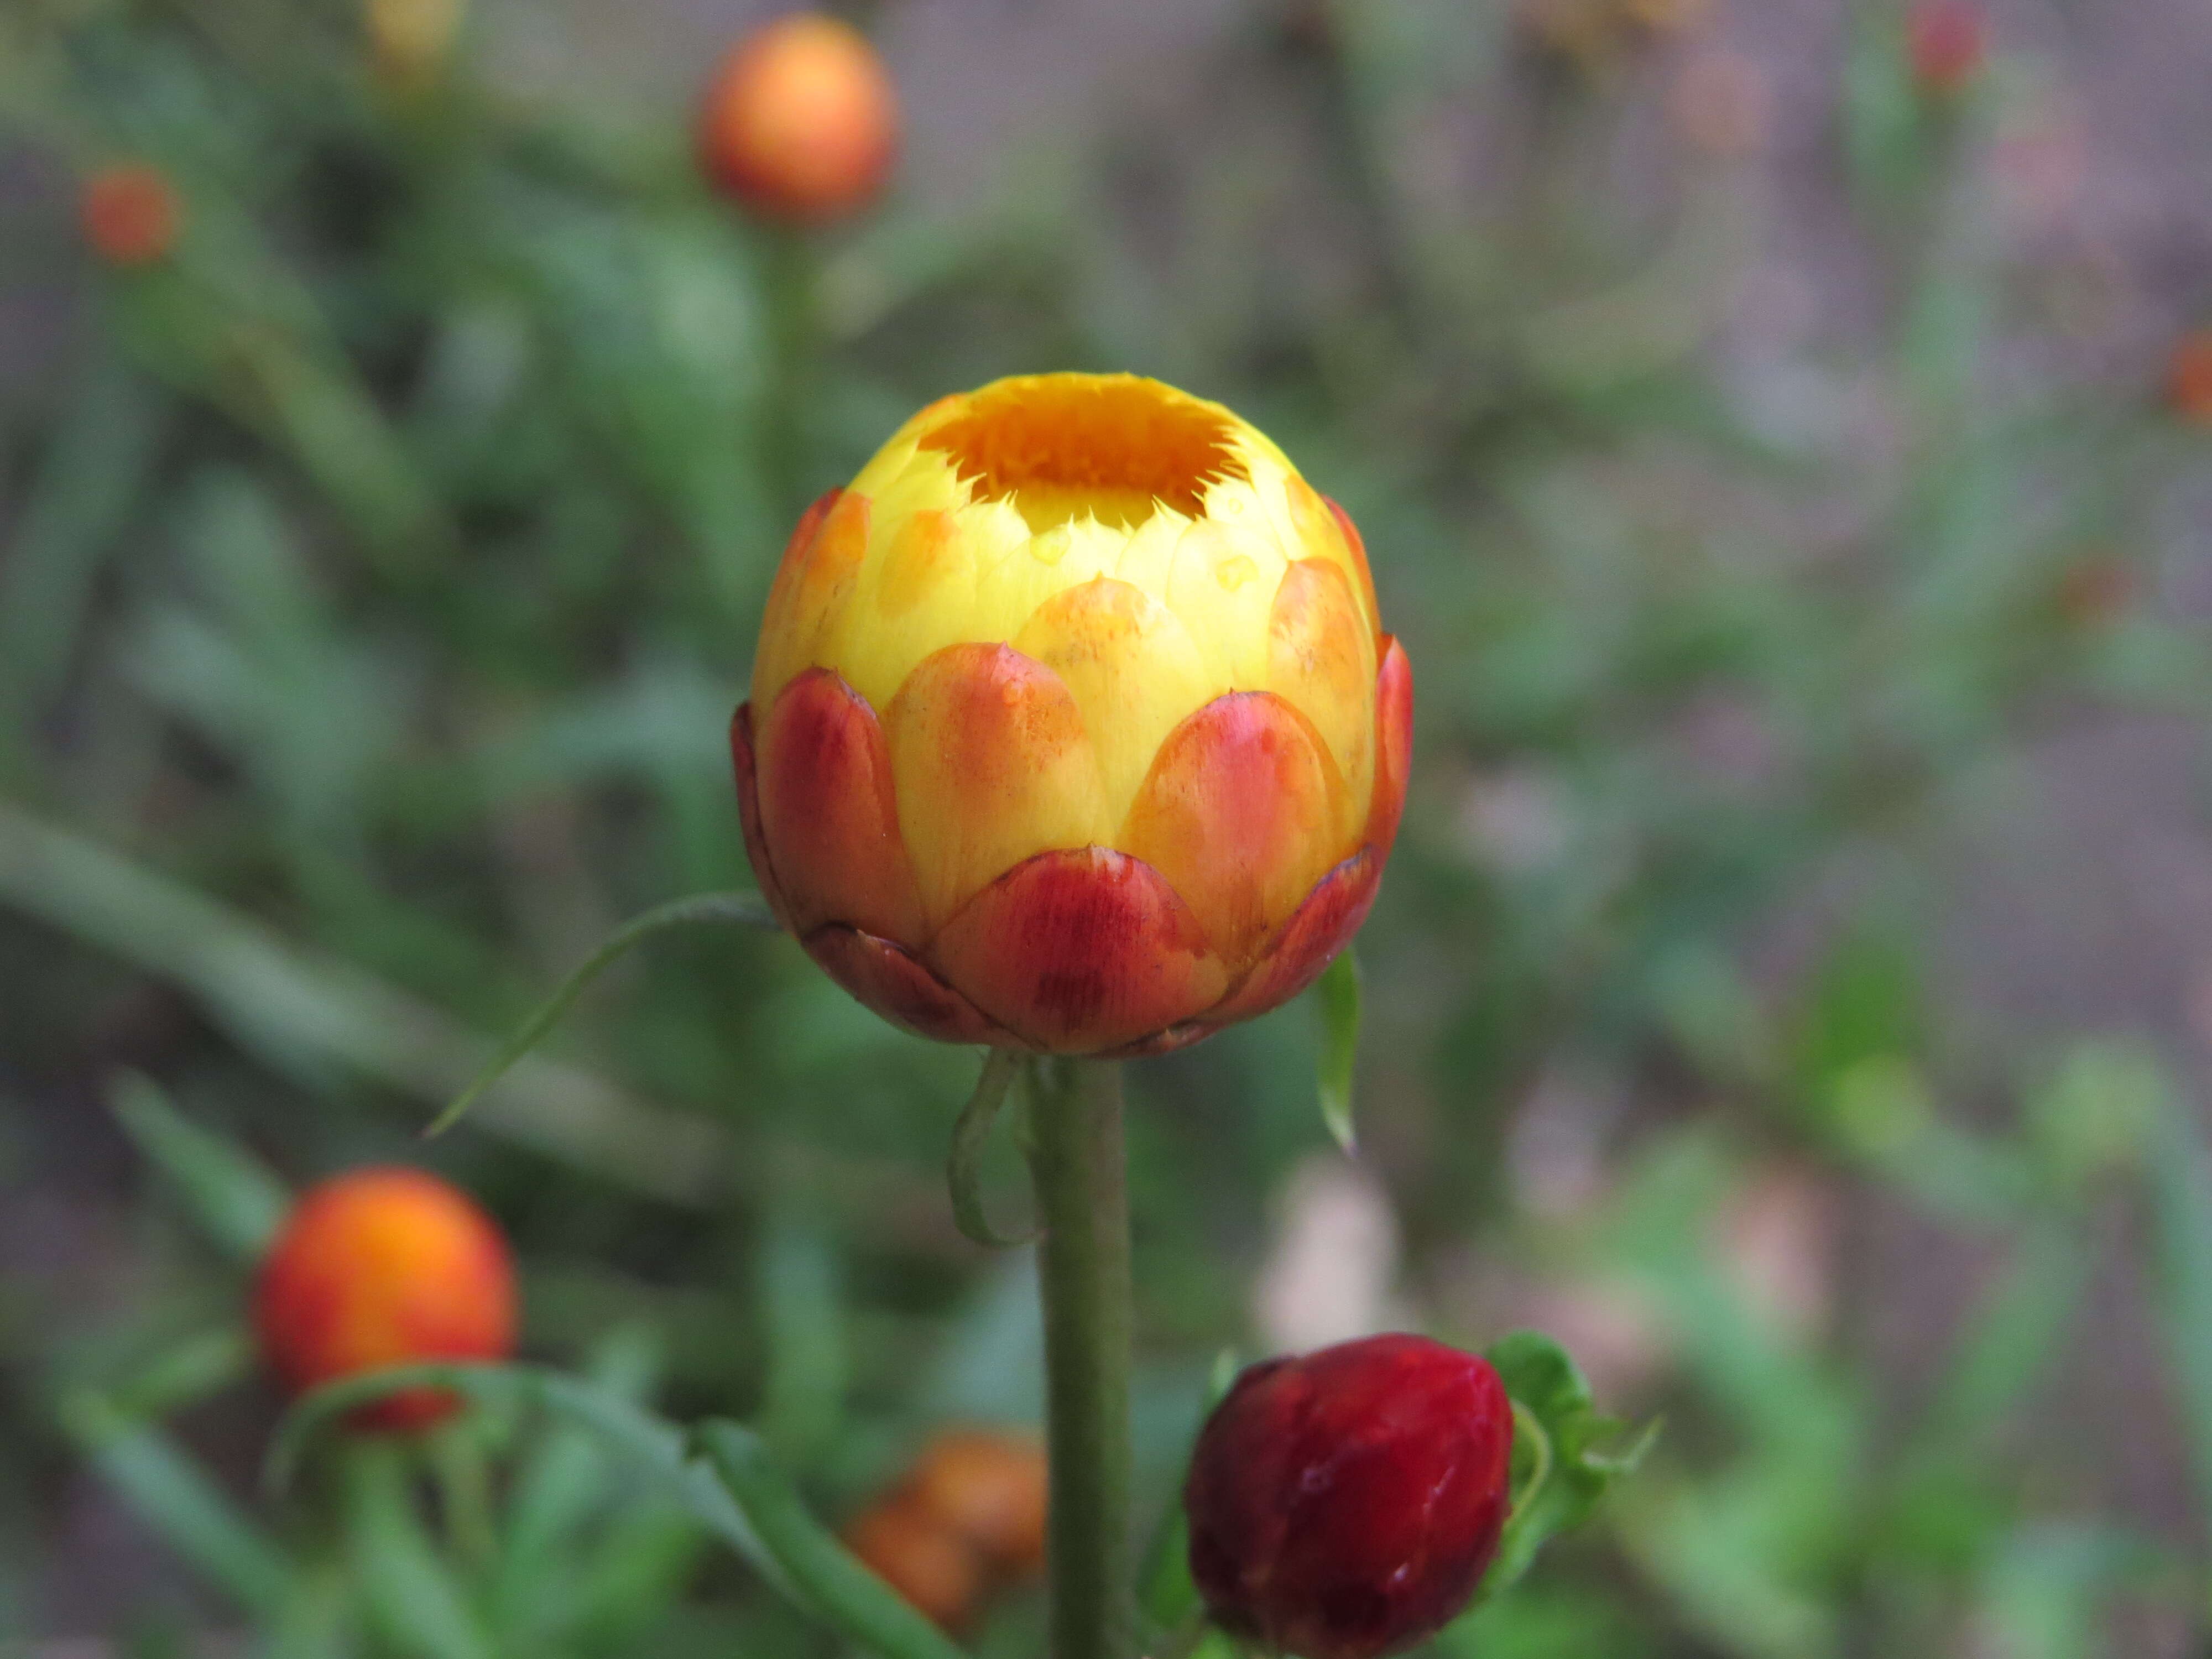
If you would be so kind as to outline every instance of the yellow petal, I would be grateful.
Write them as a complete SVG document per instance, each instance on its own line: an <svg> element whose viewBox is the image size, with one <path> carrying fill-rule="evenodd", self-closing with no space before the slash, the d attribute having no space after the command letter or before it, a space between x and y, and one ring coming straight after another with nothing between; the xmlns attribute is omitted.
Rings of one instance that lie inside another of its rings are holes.
<svg viewBox="0 0 2212 1659"><path fill-rule="evenodd" d="M1036 611L1013 640L1014 649L1050 668L1066 686L1084 715L1098 763L1106 817L1116 824L1124 817L1160 746L1180 722L1210 698L1210 680L1202 659L1175 613L1129 582L1099 576L1054 596Z"/></svg>
<svg viewBox="0 0 2212 1659"><path fill-rule="evenodd" d="M817 521L811 512L794 536L770 591L750 694L755 708L766 711L787 682L809 666L836 666L836 644L867 548L872 507L867 496L848 489L838 495Z"/></svg>
<svg viewBox="0 0 2212 1659"><path fill-rule="evenodd" d="M1179 540L1168 578L1167 600L1202 655L1214 693L1264 689L1267 683L1268 617L1286 562L1274 538L1260 524L1233 527L1208 520L1193 524Z"/></svg>
<svg viewBox="0 0 2212 1659"><path fill-rule="evenodd" d="M969 898L1022 860L1041 851L1108 843L1111 827L1103 811L1098 770L1080 711L1067 688L1050 670L1004 645L971 643L948 647L921 661L890 702L884 722L896 789L898 821L921 896L927 927L935 930Z"/></svg>
<svg viewBox="0 0 2212 1659"><path fill-rule="evenodd" d="M1344 805L1354 815L1338 827L1347 845L1365 817L1373 775L1376 661L1374 637L1340 564L1310 557L1291 563L1274 599L1270 621L1268 686L1308 717L1325 743L1346 785Z"/></svg>

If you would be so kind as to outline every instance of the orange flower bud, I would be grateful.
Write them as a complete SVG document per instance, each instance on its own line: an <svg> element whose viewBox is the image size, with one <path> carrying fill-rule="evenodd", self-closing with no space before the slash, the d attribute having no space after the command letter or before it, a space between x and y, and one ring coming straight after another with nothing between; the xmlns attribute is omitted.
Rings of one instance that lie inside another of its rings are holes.
<svg viewBox="0 0 2212 1659"><path fill-rule="evenodd" d="M913 1030L948 1041L1059 1053L1161 1053L1278 1005L1309 985L1364 921L1395 837L1407 781L1412 683L1403 649L1382 632L1359 534L1261 434L1222 407L1133 375L1020 376L934 404L911 420L845 489L824 498L802 520L771 587L751 683L732 734L748 848L763 893L817 960L862 1002Z"/></svg>
<svg viewBox="0 0 2212 1659"><path fill-rule="evenodd" d="M797 222L818 222L842 217L866 205L878 193L896 158L899 134L898 109L890 77L871 43L850 26L826 15L800 13L783 17L754 32L725 58L711 84L701 118L699 144L702 167L720 188L746 206L769 217Z"/></svg>
<svg viewBox="0 0 2212 1659"><path fill-rule="evenodd" d="M400 1364L435 1360L495 1360L510 1352L516 1320L515 1290L509 1251L497 1227L467 1195L436 1176L408 1167L358 1170L323 1182L301 1198L261 1266L253 1308L256 1329L267 1362L289 1390L300 1393L331 1380ZM353 1421L363 1428L411 1429L428 1425L455 1409L459 1401L441 1390L416 1389L399 1393L358 1413Z"/></svg>
<svg viewBox="0 0 2212 1659"><path fill-rule="evenodd" d="M164 258L174 245L181 223L181 209L174 191L159 168L142 163L120 163L100 169L86 182L80 201L81 224L87 241L103 259L119 266L140 266Z"/></svg>
<svg viewBox="0 0 2212 1659"><path fill-rule="evenodd" d="M968 1540L997 1573L1012 1577L1035 1577L1042 1573L1045 1561L1048 1472L1044 1449L1033 1437L978 1429L941 1431L926 1446L911 1477L908 1488L915 1502L955 1534Z"/></svg>
<svg viewBox="0 0 2212 1659"><path fill-rule="evenodd" d="M1923 88L1939 96L1956 95L1978 74L1986 56L1986 23L1981 7L1972 0L1917 0L1907 17L1907 49L1913 77Z"/></svg>
<svg viewBox="0 0 2212 1659"><path fill-rule="evenodd" d="M974 1544L945 1527L938 1516L904 1492L866 1509L846 1529L845 1542L858 1558L917 1610L944 1629L955 1630L966 1624L982 1589L985 1567Z"/></svg>
<svg viewBox="0 0 2212 1659"><path fill-rule="evenodd" d="M2212 327L2197 329L2183 336L2172 349L2168 368L2168 395L2171 406L2179 417L2195 424L2212 426Z"/></svg>

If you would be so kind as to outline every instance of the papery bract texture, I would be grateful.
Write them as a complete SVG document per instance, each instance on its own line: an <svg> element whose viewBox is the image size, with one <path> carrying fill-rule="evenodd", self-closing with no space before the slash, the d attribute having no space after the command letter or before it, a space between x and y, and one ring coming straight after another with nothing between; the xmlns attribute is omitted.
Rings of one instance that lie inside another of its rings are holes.
<svg viewBox="0 0 2212 1659"><path fill-rule="evenodd" d="M921 410L859 474L802 519L771 586L750 691L731 731L749 852L775 913L849 992L898 1024L939 1039L1074 1054L1158 1053L1272 1007L1308 986L1364 919L1402 815L1410 749L1411 678L1403 649L1381 630L1364 547L1343 510L1310 489L1269 440L1222 407L1133 375L1049 374L1007 380Z"/></svg>

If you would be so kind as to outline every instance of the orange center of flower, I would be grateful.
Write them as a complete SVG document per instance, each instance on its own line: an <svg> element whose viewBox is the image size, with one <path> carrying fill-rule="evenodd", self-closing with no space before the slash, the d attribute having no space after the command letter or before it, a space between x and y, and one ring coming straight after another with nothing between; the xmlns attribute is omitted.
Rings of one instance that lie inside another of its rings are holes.
<svg viewBox="0 0 2212 1659"><path fill-rule="evenodd" d="M1009 500L1036 532L1089 515L1111 528L1133 529L1151 517L1158 503L1194 518L1203 514L1203 490L1216 480L1249 476L1231 445L1232 428L1221 416L1169 388L1135 379L1048 376L1006 382L970 400L968 408L921 440L921 446L951 456L958 478L975 481L976 500Z"/></svg>

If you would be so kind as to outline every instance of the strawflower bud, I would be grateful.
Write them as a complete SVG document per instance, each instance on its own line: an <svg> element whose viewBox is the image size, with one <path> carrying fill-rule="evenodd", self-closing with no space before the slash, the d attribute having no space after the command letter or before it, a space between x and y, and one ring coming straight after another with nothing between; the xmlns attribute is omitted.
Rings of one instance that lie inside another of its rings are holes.
<svg viewBox="0 0 2212 1659"><path fill-rule="evenodd" d="M909 1489L915 1502L951 1532L971 1543L995 1576L1013 1578L1036 1577L1044 1565L1048 1510L1048 1469L1043 1449L1034 1437L981 1429L961 1429L941 1431L925 1447L910 1478Z"/></svg>
<svg viewBox="0 0 2212 1659"><path fill-rule="evenodd" d="M752 866L771 906L819 963L860 1000L907 1028L945 1041L1056 1053L1162 1053L1277 1006L1310 984L1364 920L1397 830L1407 777L1412 687L1405 653L1380 629L1358 532L1260 433L1220 406L1136 376L1061 374L1012 379L932 404L909 421L846 489L817 502L794 533L769 594L750 691L732 726L740 800Z"/></svg>
<svg viewBox="0 0 2212 1659"><path fill-rule="evenodd" d="M699 146L702 166L723 191L761 215L793 222L820 222L845 216L867 205L878 194L896 159L899 137L899 112L890 77L871 43L850 26L826 15L801 13L774 21L747 37L725 58L710 86L700 118Z"/></svg>
<svg viewBox="0 0 2212 1659"><path fill-rule="evenodd" d="M401 1364L441 1360L496 1360L511 1352L516 1320L516 1295L510 1253L498 1228L465 1193L427 1172L403 1167L360 1169L326 1181L302 1195L260 1267L252 1316L267 1364L291 1392L301 1392L335 1379ZM357 1427L417 1429L446 1416L459 1404L449 1393L411 1389L365 1407L352 1419Z"/></svg>
<svg viewBox="0 0 2212 1659"><path fill-rule="evenodd" d="M1252 1366L1238 1378L1201 1430L1184 1489L1191 1572L1214 1620L1232 1634L1305 1659L1372 1659L1407 1648L1441 1629L1468 1602L1495 1553L1508 1509L1513 1413L1500 1378L1487 1361L1416 1336L1385 1334Z"/></svg>
<svg viewBox="0 0 2212 1659"><path fill-rule="evenodd" d="M1923 89L1939 96L1953 96L1962 91L1979 73L1986 55L1986 21L1977 0L1917 0L1907 17L1907 52L1913 78Z"/></svg>
<svg viewBox="0 0 2212 1659"><path fill-rule="evenodd" d="M80 219L85 239L100 257L115 265L132 268L163 258L174 246L181 224L181 208L173 188L159 168L143 163L120 163L100 168L86 181L80 200Z"/></svg>
<svg viewBox="0 0 2212 1659"><path fill-rule="evenodd" d="M862 1510L845 1528L844 1540L858 1559L887 1583L906 1601L941 1628L954 1632L964 1626L973 1613L983 1588L987 1567L975 1547L919 1501L910 1490L903 1490Z"/></svg>

